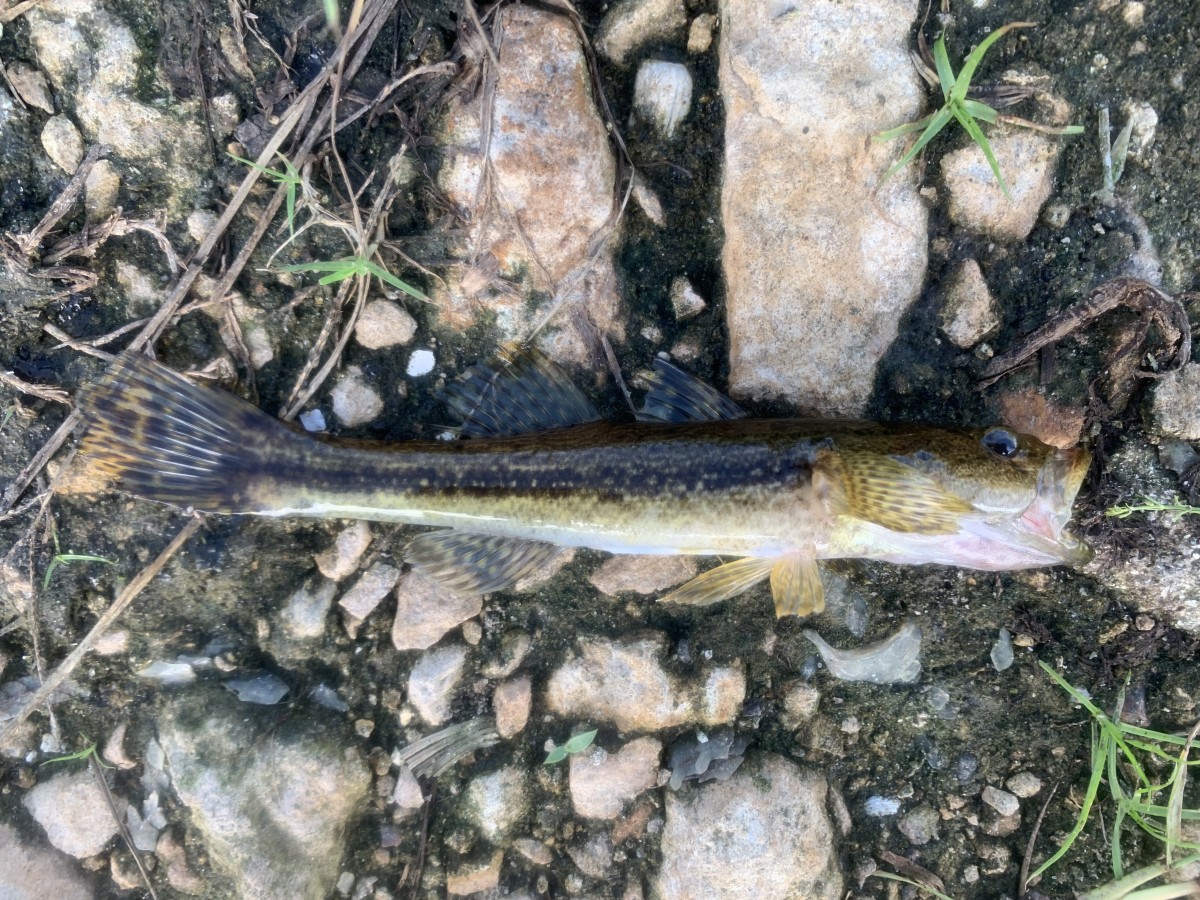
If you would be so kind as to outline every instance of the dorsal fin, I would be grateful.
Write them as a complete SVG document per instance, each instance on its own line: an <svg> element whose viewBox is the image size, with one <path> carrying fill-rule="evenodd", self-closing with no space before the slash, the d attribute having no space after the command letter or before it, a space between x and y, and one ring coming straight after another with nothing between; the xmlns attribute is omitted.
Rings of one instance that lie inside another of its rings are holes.
<svg viewBox="0 0 1200 900"><path fill-rule="evenodd" d="M462 533L451 529L420 534L410 542L404 552L405 559L418 571L436 580L448 589L469 594L481 594L505 589L552 560L563 548L543 542L497 536Z"/></svg>
<svg viewBox="0 0 1200 900"><path fill-rule="evenodd" d="M645 422L670 423L699 422L742 418L746 413L731 400L707 384L692 376L660 357L653 360L653 371L649 378L650 387L642 407L636 414L637 420Z"/></svg>
<svg viewBox="0 0 1200 900"><path fill-rule="evenodd" d="M445 401L462 419L460 434L469 437L510 436L583 424L597 420L599 415L591 403L554 362L534 348L505 348L492 361L474 367L445 388Z"/></svg>

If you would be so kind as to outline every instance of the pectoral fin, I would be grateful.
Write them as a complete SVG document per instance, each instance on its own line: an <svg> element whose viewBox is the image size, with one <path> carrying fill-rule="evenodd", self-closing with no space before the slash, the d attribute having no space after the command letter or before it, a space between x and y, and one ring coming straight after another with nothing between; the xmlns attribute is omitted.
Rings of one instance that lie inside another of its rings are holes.
<svg viewBox="0 0 1200 900"><path fill-rule="evenodd" d="M843 465L846 513L897 532L924 534L951 534L959 530L962 515L974 512L971 504L941 488L933 478L895 458L870 454L846 454Z"/></svg>
<svg viewBox="0 0 1200 900"><path fill-rule="evenodd" d="M778 619L790 615L801 617L824 611L825 595L818 564L809 554L790 554L775 561L771 571L771 587Z"/></svg>
<svg viewBox="0 0 1200 900"><path fill-rule="evenodd" d="M493 536L460 533L451 530L429 532L412 539L405 551L405 558L415 569L441 583L448 589L469 594L480 594L505 589L550 561L563 548L543 542Z"/></svg>
<svg viewBox="0 0 1200 900"><path fill-rule="evenodd" d="M648 377L649 389L642 408L635 413L638 421L665 423L700 422L742 418L746 414L737 404L707 384L686 373L661 357L653 361L653 373Z"/></svg>
<svg viewBox="0 0 1200 900"><path fill-rule="evenodd" d="M705 606L736 596L768 577L775 563L772 559L748 557L716 567L694 578L664 597L660 598L660 602Z"/></svg>

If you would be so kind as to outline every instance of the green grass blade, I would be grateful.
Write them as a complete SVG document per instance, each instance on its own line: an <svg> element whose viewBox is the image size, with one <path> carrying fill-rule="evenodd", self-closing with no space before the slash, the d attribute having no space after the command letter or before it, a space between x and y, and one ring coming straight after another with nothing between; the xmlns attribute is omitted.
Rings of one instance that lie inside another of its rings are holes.
<svg viewBox="0 0 1200 900"><path fill-rule="evenodd" d="M994 109L983 102L969 99L962 100L962 105L966 112L975 119L984 121L990 124L994 124L997 120L998 114Z"/></svg>
<svg viewBox="0 0 1200 900"><path fill-rule="evenodd" d="M916 132L924 129L932 120L936 115L936 113L932 113L919 120L907 123L892 129L873 135L874 142L882 143L904 135Z"/></svg>
<svg viewBox="0 0 1200 900"><path fill-rule="evenodd" d="M948 107L944 107L931 118L925 130L909 150L903 155L901 159L888 170L883 179L885 181L914 159L919 152L942 130L949 121L952 114Z"/></svg>
<svg viewBox="0 0 1200 900"><path fill-rule="evenodd" d="M1075 823L1056 852L1041 865L1030 877L1031 882L1045 872L1067 853L1086 825L1092 807L1098 794L1105 767L1103 763L1108 754L1111 738L1102 731L1099 745L1093 755L1093 761L1089 783Z"/></svg>
<svg viewBox="0 0 1200 900"><path fill-rule="evenodd" d="M1137 888L1168 873L1171 867L1160 862L1137 870L1116 881L1078 896L1079 900L1120 900L1133 896L1131 892ZM1200 859L1200 855L1196 855L1185 860L1181 860L1180 865L1189 864ZM1171 885L1176 888L1181 885Z"/></svg>
<svg viewBox="0 0 1200 900"><path fill-rule="evenodd" d="M53 556L44 576L43 589L47 589L53 574L57 567L74 562L95 562L104 564L112 567L116 567L116 561L94 555L82 554L61 553Z"/></svg>
<svg viewBox="0 0 1200 900"><path fill-rule="evenodd" d="M962 107L961 103L953 102L950 105L955 117L983 152L993 173L997 180L1005 197L1011 199L1011 195L1002 175L990 145L978 124Z"/></svg>
<svg viewBox="0 0 1200 900"><path fill-rule="evenodd" d="M948 102L951 98L951 93L955 84L955 76L947 54L943 32L936 40L933 49L933 56L938 75L939 83L944 98Z"/></svg>
<svg viewBox="0 0 1200 900"><path fill-rule="evenodd" d="M1003 36L1014 29L1035 27L1037 23L1029 22L1011 22L992 32L969 54L955 80L953 88L947 99L951 101L956 100L960 102L965 99L972 79L987 50Z"/></svg>
<svg viewBox="0 0 1200 900"><path fill-rule="evenodd" d="M927 894L937 900L953 900L953 899L931 887L924 885L905 877L888 872L876 871L871 873L870 877L879 878L911 886L917 889L919 892Z"/></svg>
<svg viewBox="0 0 1200 900"><path fill-rule="evenodd" d="M393 275L385 268L371 261L366 261L365 266L366 270L381 280L395 288L415 298L428 302L432 302L429 297L416 287L410 285Z"/></svg>

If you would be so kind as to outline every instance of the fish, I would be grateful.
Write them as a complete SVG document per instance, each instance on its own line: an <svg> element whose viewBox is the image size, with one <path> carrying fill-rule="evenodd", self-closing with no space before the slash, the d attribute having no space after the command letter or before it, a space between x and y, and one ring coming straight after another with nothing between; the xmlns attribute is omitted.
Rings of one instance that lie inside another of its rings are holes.
<svg viewBox="0 0 1200 900"><path fill-rule="evenodd" d="M445 400L461 421L457 438L369 445L314 439L226 391L200 385L139 353L125 352L99 380L82 391L79 403L85 430L64 490L70 493L110 491L210 514L357 519L435 527L413 538L404 552L407 563L451 590L481 594L506 589L572 546L622 554L716 556L724 560L660 599L701 606L726 600L768 580L778 616L808 616L824 609L823 561L857 559L903 564L937 564L989 571L1084 563L1091 550L1066 527L1092 457L1085 448L1058 449L1004 427L958 428L852 420L751 418L731 399L662 358L654 359L643 404L632 422L603 422L591 402L554 362L533 349L509 348L446 386Z"/></svg>

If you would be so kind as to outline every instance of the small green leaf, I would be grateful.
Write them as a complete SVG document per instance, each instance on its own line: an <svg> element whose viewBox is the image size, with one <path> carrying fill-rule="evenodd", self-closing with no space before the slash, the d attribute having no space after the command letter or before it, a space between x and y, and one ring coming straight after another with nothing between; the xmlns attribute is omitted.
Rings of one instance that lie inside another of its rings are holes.
<svg viewBox="0 0 1200 900"><path fill-rule="evenodd" d="M990 106L982 102L968 99L961 102L964 109L972 118L994 124L997 120L998 113Z"/></svg>
<svg viewBox="0 0 1200 900"><path fill-rule="evenodd" d="M906 165L942 130L952 117L952 113L948 105L937 112L930 121L924 132L902 157L899 161L892 166L884 176L885 181Z"/></svg>
<svg viewBox="0 0 1200 900"><path fill-rule="evenodd" d="M591 745L595 738L597 733L597 728L593 730L576 735L569 739L564 746L568 754L575 754L585 749Z"/></svg>
<svg viewBox="0 0 1200 900"><path fill-rule="evenodd" d="M1006 198L1012 199L1007 186L1004 180L990 145L978 124L963 108L961 104L952 102L951 105L956 118L983 152Z"/></svg>
<svg viewBox="0 0 1200 900"><path fill-rule="evenodd" d="M1037 23L1029 22L1011 22L999 28L987 35L981 43L973 49L964 62L963 67L959 72L948 100L964 100L975 73L987 50L1003 36L1014 29L1035 27Z"/></svg>
<svg viewBox="0 0 1200 900"><path fill-rule="evenodd" d="M555 746L548 754L544 762L545 765L555 764L565 759L568 754L565 746Z"/></svg>
<svg viewBox="0 0 1200 900"><path fill-rule="evenodd" d="M933 55L938 74L939 83L945 100L950 100L955 83L955 76L948 57L943 33L936 39L933 49Z"/></svg>
<svg viewBox="0 0 1200 900"><path fill-rule="evenodd" d="M116 561L92 555L82 554L60 553L52 558L44 576L43 589L47 589L54 571L61 565L66 565L73 562L96 562L116 567Z"/></svg>

